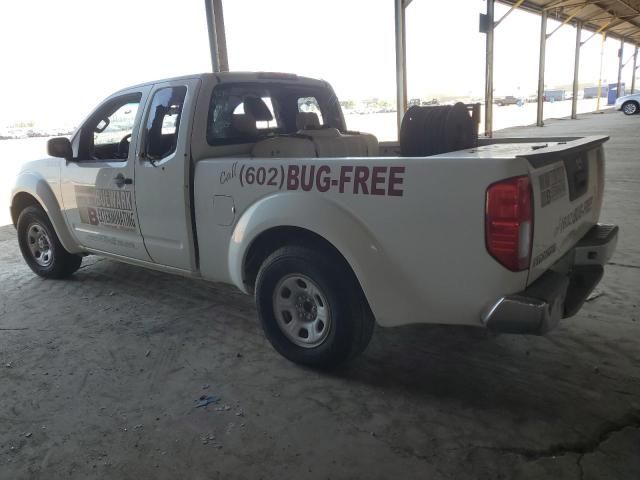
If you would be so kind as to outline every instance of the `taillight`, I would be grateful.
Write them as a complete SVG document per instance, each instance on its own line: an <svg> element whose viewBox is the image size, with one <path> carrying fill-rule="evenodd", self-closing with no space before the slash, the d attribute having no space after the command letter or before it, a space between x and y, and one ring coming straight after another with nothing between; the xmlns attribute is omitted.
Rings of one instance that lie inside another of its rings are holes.
<svg viewBox="0 0 640 480"><path fill-rule="evenodd" d="M522 271L528 269L530 261L533 229L532 190L528 176L520 176L507 179L490 185L486 192L485 217L485 224L486 246L489 253L499 262L511 271Z"/></svg>

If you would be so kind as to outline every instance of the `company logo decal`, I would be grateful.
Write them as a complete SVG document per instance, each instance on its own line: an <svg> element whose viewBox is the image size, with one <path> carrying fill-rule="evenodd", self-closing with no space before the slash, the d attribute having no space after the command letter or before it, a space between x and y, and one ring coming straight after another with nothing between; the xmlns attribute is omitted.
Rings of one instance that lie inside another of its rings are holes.
<svg viewBox="0 0 640 480"><path fill-rule="evenodd" d="M121 190L101 189L88 186L75 186L75 191L78 210L81 222L87 224L112 228L123 230L135 230L137 227L133 204L131 191Z"/></svg>

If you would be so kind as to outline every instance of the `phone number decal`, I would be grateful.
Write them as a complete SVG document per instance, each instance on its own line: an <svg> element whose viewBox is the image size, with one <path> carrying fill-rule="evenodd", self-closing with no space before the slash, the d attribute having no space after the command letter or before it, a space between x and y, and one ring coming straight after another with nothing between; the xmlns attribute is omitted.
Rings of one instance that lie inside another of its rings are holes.
<svg viewBox="0 0 640 480"><path fill-rule="evenodd" d="M256 167L243 165L240 171L239 178L242 188L246 185L274 186L282 189L285 177L285 171L284 166L276 167Z"/></svg>
<svg viewBox="0 0 640 480"><path fill-rule="evenodd" d="M297 191L295 190L324 192L335 191L340 193L385 196L403 196L405 166L353 166L343 165L335 168L329 165L295 165L272 167L242 165L237 176L242 187L253 186L265 186L274 187L280 190ZM221 184L223 177L227 180L236 175L235 164L232 173L227 175L223 173L221 177Z"/></svg>

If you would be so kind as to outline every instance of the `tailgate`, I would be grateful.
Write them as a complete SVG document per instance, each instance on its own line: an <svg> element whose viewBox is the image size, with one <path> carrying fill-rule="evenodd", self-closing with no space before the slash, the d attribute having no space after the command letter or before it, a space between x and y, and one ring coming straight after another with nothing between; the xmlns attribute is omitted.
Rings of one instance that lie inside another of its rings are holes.
<svg viewBox="0 0 640 480"><path fill-rule="evenodd" d="M528 160L533 196L533 209L534 219L533 238L528 285L534 281L578 242L598 220L604 192L604 158L603 143L609 139L605 136L579 138L581 139L551 145L547 147L542 146L531 152L520 156Z"/></svg>

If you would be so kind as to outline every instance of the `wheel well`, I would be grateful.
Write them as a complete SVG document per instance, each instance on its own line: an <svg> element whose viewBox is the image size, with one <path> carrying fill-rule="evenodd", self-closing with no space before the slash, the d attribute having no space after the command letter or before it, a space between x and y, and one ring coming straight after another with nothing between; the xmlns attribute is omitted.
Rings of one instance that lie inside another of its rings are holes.
<svg viewBox="0 0 640 480"><path fill-rule="evenodd" d="M20 213L26 208L30 206L41 206L37 199L30 194L24 192L20 192L13 197L11 207L11 214L13 225L16 226Z"/></svg>
<svg viewBox="0 0 640 480"><path fill-rule="evenodd" d="M290 246L295 245L308 247L316 249L327 254L332 255L341 262L346 269L352 274L358 285L360 285L350 265L337 248L323 237L309 230L299 227L283 226L269 229L262 233L254 239L249 248L246 255L243 270L243 281L252 291L259 270L264 261L276 250L284 246Z"/></svg>

